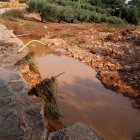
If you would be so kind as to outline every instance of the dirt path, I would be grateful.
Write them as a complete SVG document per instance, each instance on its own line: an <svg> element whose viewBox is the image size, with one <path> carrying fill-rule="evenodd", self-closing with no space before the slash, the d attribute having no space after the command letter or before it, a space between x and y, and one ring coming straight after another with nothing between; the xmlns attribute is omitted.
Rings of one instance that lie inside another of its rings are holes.
<svg viewBox="0 0 140 140"><path fill-rule="evenodd" d="M7 24L8 28L13 30L15 34L20 35L28 33L31 35L20 37L25 43L33 39L42 39L49 47L56 48L66 48L66 55L74 58L94 68L98 73L98 77L106 87L114 90L120 93L133 99L133 107L140 108L140 77L139 73L140 67L140 61L139 57L140 53L139 40L140 36L139 31L140 33L140 27L136 27L128 25L116 25L96 24L80 23L76 24L62 23L61 24L57 23L42 23L37 20L38 15L30 14L32 15L26 15L26 20L20 20L17 22L12 22Z"/></svg>

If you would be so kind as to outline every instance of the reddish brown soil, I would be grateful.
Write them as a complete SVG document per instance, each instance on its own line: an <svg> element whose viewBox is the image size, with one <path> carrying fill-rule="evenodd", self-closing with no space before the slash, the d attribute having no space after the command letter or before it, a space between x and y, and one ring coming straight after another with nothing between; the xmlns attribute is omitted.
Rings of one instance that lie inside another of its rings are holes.
<svg viewBox="0 0 140 140"><path fill-rule="evenodd" d="M115 25L97 24L79 23L75 24L63 23L40 23L38 16L34 15L26 15L25 20L11 21L7 23L8 28L12 29L15 34L18 35L29 33L32 33L27 36L19 37L26 43L33 39L40 39L44 36L44 40L53 39L61 39L65 41L67 45L63 46L66 50L66 55L76 58L97 70L98 74L98 77L105 86L123 94L123 95L128 96L135 100L132 107L140 108L140 49L140 27L138 27L127 25ZM54 47L56 42L54 42L53 45ZM61 45L56 47L62 47Z"/></svg>

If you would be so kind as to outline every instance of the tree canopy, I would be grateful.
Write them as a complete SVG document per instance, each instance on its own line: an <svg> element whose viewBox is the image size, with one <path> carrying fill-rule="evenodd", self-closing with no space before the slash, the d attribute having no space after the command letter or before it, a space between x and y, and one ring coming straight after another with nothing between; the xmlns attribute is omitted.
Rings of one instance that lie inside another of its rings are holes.
<svg viewBox="0 0 140 140"><path fill-rule="evenodd" d="M49 19L59 20L57 21L63 20L67 22L73 22L76 20L84 21L89 22L104 22L117 23L122 23L122 21L127 22L134 24L140 24L140 0L131 0L127 5L125 1L126 0L28 0L27 5L28 3L29 11L31 11L38 12L40 15L43 22L43 19Z"/></svg>

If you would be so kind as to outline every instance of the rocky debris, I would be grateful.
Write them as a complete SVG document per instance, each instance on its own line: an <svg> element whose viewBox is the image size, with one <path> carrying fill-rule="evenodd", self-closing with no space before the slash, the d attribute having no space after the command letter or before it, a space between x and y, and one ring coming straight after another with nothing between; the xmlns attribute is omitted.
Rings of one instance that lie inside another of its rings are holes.
<svg viewBox="0 0 140 140"><path fill-rule="evenodd" d="M59 131L50 133L49 136L48 140L104 140L99 134L90 128L86 125L82 123L77 123L72 126Z"/></svg>
<svg viewBox="0 0 140 140"><path fill-rule="evenodd" d="M63 48L67 46L67 44L63 39L57 38L51 39L46 36L40 40L45 43L46 45L47 43L47 47L52 48Z"/></svg>
<svg viewBox="0 0 140 140"><path fill-rule="evenodd" d="M112 34L109 34L106 38L105 37L106 41L110 41L117 42L123 40L121 39L125 39L124 36L123 37L121 33L115 33L118 35L114 36L113 32Z"/></svg>
<svg viewBox="0 0 140 140"><path fill-rule="evenodd" d="M125 34L125 35L121 32L115 32L113 33L112 33L107 36L101 37L103 41L101 41L99 36L98 40L94 41L93 40L94 37L89 37L88 39L88 43L77 45L77 43L71 47L67 45L65 55L72 57L94 68L98 73L98 77L105 86L122 93L126 96L128 96L134 99L139 99L140 97L136 95L140 95L140 74L139 76L140 70L140 48L139 46L134 44L133 41L134 37L133 32L131 35ZM137 106L139 106L140 102L136 100ZM112 38L107 40L108 36ZM90 41L90 45L88 45L89 43ZM129 36L129 38L126 37Z"/></svg>

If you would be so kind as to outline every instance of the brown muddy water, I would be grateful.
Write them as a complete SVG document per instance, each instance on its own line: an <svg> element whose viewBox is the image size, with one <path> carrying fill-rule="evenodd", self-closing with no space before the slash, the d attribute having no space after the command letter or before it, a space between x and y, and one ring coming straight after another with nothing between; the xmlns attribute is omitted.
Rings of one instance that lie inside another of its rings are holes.
<svg viewBox="0 0 140 140"><path fill-rule="evenodd" d="M43 79L48 77L57 75L63 72L66 74L61 75L58 79L58 92L59 96L57 98L58 107L61 114L63 116L62 121L66 126L70 125L76 122L83 122L87 124L96 130L104 136L108 140L132 140L133 136L140 131L140 110L136 110L131 107L131 104L129 99L123 96L105 88L101 83L96 77L96 73L93 69L86 65L72 58L67 57L62 55L50 54L46 55L48 51L43 47L38 48L30 47L29 50L34 50L37 55L36 59L38 62L40 72Z"/></svg>

